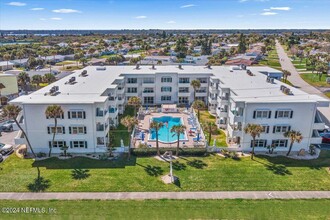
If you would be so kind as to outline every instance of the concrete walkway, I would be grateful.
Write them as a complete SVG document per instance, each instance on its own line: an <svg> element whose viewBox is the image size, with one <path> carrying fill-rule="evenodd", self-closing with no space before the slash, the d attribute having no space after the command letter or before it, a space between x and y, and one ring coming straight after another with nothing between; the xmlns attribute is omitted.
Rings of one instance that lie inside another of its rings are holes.
<svg viewBox="0 0 330 220"><path fill-rule="evenodd" d="M0 193L0 200L80 200L84 199L101 200L133 200L156 199L219 199L302 199L325 198L330 199L330 191L226 191L221 191L217 192L121 192L95 193L91 192L59 193Z"/></svg>

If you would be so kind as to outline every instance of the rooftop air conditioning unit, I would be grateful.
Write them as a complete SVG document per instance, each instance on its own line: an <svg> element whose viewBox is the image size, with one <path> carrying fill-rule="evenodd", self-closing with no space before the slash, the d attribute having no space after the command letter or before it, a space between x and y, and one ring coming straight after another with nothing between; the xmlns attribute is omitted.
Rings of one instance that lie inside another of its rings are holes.
<svg viewBox="0 0 330 220"><path fill-rule="evenodd" d="M104 66L100 66L102 67L97 67L96 70L98 71L102 71L106 70L106 67Z"/></svg>
<svg viewBox="0 0 330 220"><path fill-rule="evenodd" d="M152 68L153 70L156 69L154 64L152 64Z"/></svg>
<svg viewBox="0 0 330 220"><path fill-rule="evenodd" d="M75 84L73 83L77 80L76 79L75 77L71 77L68 82L70 83L68 84Z"/></svg>
<svg viewBox="0 0 330 220"><path fill-rule="evenodd" d="M286 86L282 85L281 84L280 89L283 93L284 89L288 88Z"/></svg>
<svg viewBox="0 0 330 220"><path fill-rule="evenodd" d="M274 80L276 79L272 78L270 79L270 83L274 84Z"/></svg>
<svg viewBox="0 0 330 220"><path fill-rule="evenodd" d="M242 70L246 70L246 65L242 64L241 67Z"/></svg>
<svg viewBox="0 0 330 220"><path fill-rule="evenodd" d="M87 77L87 70L83 70L81 74L81 76L85 77L86 75Z"/></svg>
<svg viewBox="0 0 330 220"><path fill-rule="evenodd" d="M136 64L136 69L140 69L140 65L138 64Z"/></svg>

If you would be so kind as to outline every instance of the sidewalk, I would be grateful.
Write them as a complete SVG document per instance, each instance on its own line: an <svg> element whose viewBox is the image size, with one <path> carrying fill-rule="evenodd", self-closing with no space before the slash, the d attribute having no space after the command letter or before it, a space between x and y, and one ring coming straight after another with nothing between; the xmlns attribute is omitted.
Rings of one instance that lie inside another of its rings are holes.
<svg viewBox="0 0 330 220"><path fill-rule="evenodd" d="M0 200L81 200L85 199L98 200L133 200L156 199L177 199L181 200L188 199L259 199L301 199L326 198L330 199L330 191L226 191L220 191L218 192L121 192L105 193L89 192L57 193L0 193Z"/></svg>

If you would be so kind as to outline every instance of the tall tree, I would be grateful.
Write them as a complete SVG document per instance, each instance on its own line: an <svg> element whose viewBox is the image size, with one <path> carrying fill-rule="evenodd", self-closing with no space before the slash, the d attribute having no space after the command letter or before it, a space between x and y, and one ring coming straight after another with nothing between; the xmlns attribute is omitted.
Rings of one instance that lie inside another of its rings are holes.
<svg viewBox="0 0 330 220"><path fill-rule="evenodd" d="M40 75L33 75L32 78L32 83L36 84L37 89L38 89L40 84L42 81L42 76Z"/></svg>
<svg viewBox="0 0 330 220"><path fill-rule="evenodd" d="M163 127L164 124L162 122L152 121L150 124L150 128L153 129L154 129L156 137L156 145L157 155L160 156L159 146L158 137L159 128L160 130L162 126Z"/></svg>
<svg viewBox="0 0 330 220"><path fill-rule="evenodd" d="M192 80L190 84L193 88L194 90L194 102L196 99L196 90L200 88L201 86L201 84L199 80Z"/></svg>
<svg viewBox="0 0 330 220"><path fill-rule="evenodd" d="M43 76L43 80L44 82L49 84L55 82L56 81L56 77L52 74L50 73L48 73Z"/></svg>
<svg viewBox="0 0 330 220"><path fill-rule="evenodd" d="M197 109L197 112L198 120L200 120L200 110L204 109L206 107L205 103L201 100L195 100L193 103L192 107L195 109Z"/></svg>
<svg viewBox="0 0 330 220"><path fill-rule="evenodd" d="M57 105L52 105L48 106L45 112L46 117L49 118L53 118L54 120L54 130L51 129L51 130L53 134L52 143L50 147L49 148L49 158L51 155L52 147L54 146L55 138L55 137L57 133L57 125L58 121L57 120L63 116L64 112L61 106Z"/></svg>
<svg viewBox="0 0 330 220"><path fill-rule="evenodd" d="M18 78L18 83L20 86L25 92L26 95L27 93L27 85L30 81L30 77L29 77L28 73L27 73L23 71L24 72L20 72L17 78Z"/></svg>
<svg viewBox="0 0 330 220"><path fill-rule="evenodd" d="M136 96L133 96L129 98L128 103L129 106L133 106L134 110L134 116L136 116L137 111L140 107L142 103L141 100L142 99Z"/></svg>
<svg viewBox="0 0 330 220"><path fill-rule="evenodd" d="M6 53L3 55L3 60L7 61L7 68L8 70L9 62L10 58L11 58L10 54Z"/></svg>
<svg viewBox="0 0 330 220"><path fill-rule="evenodd" d="M302 134L299 131L291 130L286 132L282 135L286 138L289 138L290 140L290 144L289 149L287 155L288 156L290 155L293 145L295 142L299 143L301 142L303 138Z"/></svg>
<svg viewBox="0 0 330 220"><path fill-rule="evenodd" d="M241 33L239 39L238 52L241 53L245 53L247 48L246 44L246 40L244 35L242 34L244 33Z"/></svg>
<svg viewBox="0 0 330 220"><path fill-rule="evenodd" d="M262 126L258 124L252 124L248 123L246 127L244 127L244 131L246 134L250 134L250 136L251 136L253 140L252 141L252 148L251 159L255 158L254 157L254 152L256 141L256 137L260 137L260 135L263 131L263 126Z"/></svg>
<svg viewBox="0 0 330 220"><path fill-rule="evenodd" d="M125 126L126 128L127 126L127 130L129 135L129 140L128 147L129 145L128 154L128 159L130 159L130 154L131 138L131 134L132 130L138 123L138 121L136 117L128 116L126 116L120 120L121 124Z"/></svg>
<svg viewBox="0 0 330 220"><path fill-rule="evenodd" d="M291 76L291 72L287 70L283 70L284 81L287 82L288 75L289 76Z"/></svg>
<svg viewBox="0 0 330 220"><path fill-rule="evenodd" d="M211 145L211 142L212 138L211 140L212 134L213 134L218 130L217 125L213 122L205 122L207 123L203 123L202 126L203 130L207 132L209 134L208 137L208 144Z"/></svg>
<svg viewBox="0 0 330 220"><path fill-rule="evenodd" d="M174 125L171 129L170 131L175 134L172 135L174 136L177 136L177 141L176 156L179 156L179 152L180 140L180 135L185 133L186 129L186 126L182 125Z"/></svg>

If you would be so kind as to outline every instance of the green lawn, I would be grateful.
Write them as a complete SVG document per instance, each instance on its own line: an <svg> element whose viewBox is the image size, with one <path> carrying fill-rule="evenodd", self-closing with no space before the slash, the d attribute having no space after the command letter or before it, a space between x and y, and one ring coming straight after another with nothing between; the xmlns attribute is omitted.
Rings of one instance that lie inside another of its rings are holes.
<svg viewBox="0 0 330 220"><path fill-rule="evenodd" d="M65 201L60 200L44 201L0 201L1 207L16 207L21 208L26 207L45 208L46 212L42 214L32 213L24 213L8 214L4 213L5 209L1 214L1 219L43 219L47 218L58 219L133 219L137 220L143 219L277 219L285 220L304 219L329 219L330 213L330 200L323 199L299 200L243 200L237 199L235 200L145 200L139 201L135 200L131 201L91 200ZM50 208L57 211L52 213L48 212Z"/></svg>
<svg viewBox="0 0 330 220"><path fill-rule="evenodd" d="M328 97L330 98L330 92L325 92L324 94Z"/></svg>
<svg viewBox="0 0 330 220"><path fill-rule="evenodd" d="M330 151L324 151L318 160L302 161L279 157L275 158L258 156L254 161L249 158L243 158L239 160L228 159L215 155L204 157L183 157L173 164L175 174L181 179L176 185L164 185L159 177L169 172L169 164L157 160L152 157L132 157L130 161L125 158L121 158L115 161L105 161L82 158L75 158L68 160L61 160L54 158L35 162L31 159L19 159L14 154L0 165L0 192L22 192L29 191L28 185L32 186L37 174L35 166L40 166L41 174L45 181L41 185L49 192L89 191L93 192L120 191L188 191L247 190L330 190L330 174L328 170L330 166ZM84 178L78 179L72 176L74 169L88 169L87 174Z"/></svg>
<svg viewBox="0 0 330 220"><path fill-rule="evenodd" d="M330 83L329 85L326 81L326 74L323 74L322 79L321 77L321 81L319 81L319 77L315 72L314 74L310 73L305 73L307 74L303 73L305 74L300 74L300 75L302 78L303 79L308 83L313 86L318 87L329 87L330 89Z"/></svg>
<svg viewBox="0 0 330 220"><path fill-rule="evenodd" d="M73 60L66 60L68 61L64 61L56 63L55 65L58 66L66 65L70 64L74 64L77 62Z"/></svg>
<svg viewBox="0 0 330 220"><path fill-rule="evenodd" d="M264 59L266 60L262 60L258 63L261 65L264 65L269 66L276 69L280 69L281 68L281 64L280 64L278 55L276 50L274 47L274 49L268 52L268 56Z"/></svg>
<svg viewBox="0 0 330 220"><path fill-rule="evenodd" d="M214 139L216 139L216 146L221 147L227 147L226 138L226 136L223 130L219 129L218 129L216 133L212 135L211 140L210 146L213 146L214 142ZM212 115L206 110L204 111L200 111L200 123L210 122L209 121L216 123L216 117ZM208 134L209 133L205 132L206 138L207 141L208 139Z"/></svg>

